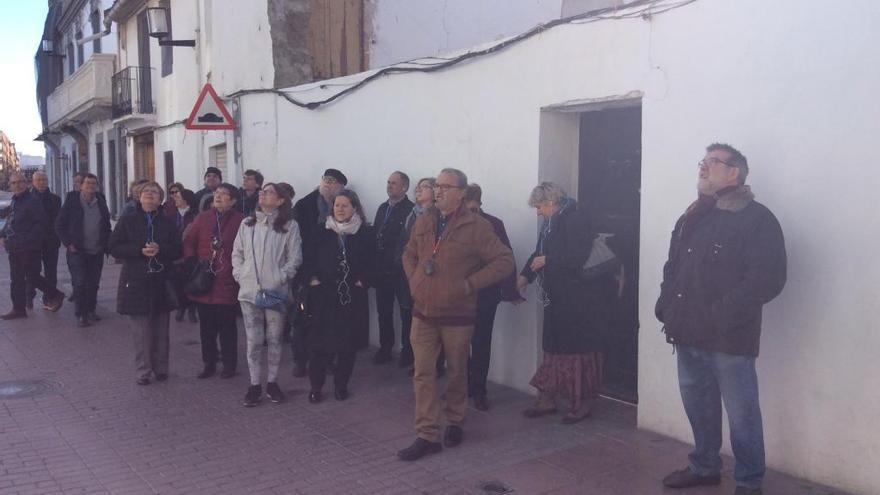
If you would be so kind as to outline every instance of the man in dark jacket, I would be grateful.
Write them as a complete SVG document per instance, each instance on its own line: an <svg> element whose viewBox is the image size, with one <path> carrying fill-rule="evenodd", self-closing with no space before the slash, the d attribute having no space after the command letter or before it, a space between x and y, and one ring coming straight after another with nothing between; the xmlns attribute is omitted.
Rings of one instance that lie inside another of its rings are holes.
<svg viewBox="0 0 880 495"><path fill-rule="evenodd" d="M402 266L398 254L397 246L406 220L414 205L406 196L409 186L409 178L404 172L396 171L388 178L386 191L389 199L380 205L374 219L376 238L376 279L373 284L376 289L376 299L380 339L380 350L374 355L373 363L379 365L391 361L395 337L393 318L393 310L395 297L399 303L407 297L401 293L403 288L399 281ZM400 305L401 331L401 340L408 338L411 322L411 313L404 305ZM403 348L407 347L402 341L401 366L411 365L411 355L408 363Z"/></svg>
<svg viewBox="0 0 880 495"><path fill-rule="evenodd" d="M258 171L249 169L244 172L243 177L242 186L239 191L240 200L236 205L236 209L242 213L247 217L252 215L258 203L259 193L262 187L264 180L264 176Z"/></svg>
<svg viewBox="0 0 880 495"><path fill-rule="evenodd" d="M205 211L211 208L213 199L213 192L222 182L222 173L219 168L211 166L213 167L207 167L204 177L204 187L200 190L196 192L196 202L199 212Z"/></svg>
<svg viewBox="0 0 880 495"><path fill-rule="evenodd" d="M471 354L468 363L468 390L476 409L486 411L490 406L487 395L487 377L490 364L492 335L497 307L503 301L517 304L523 300L516 287L516 276L513 271L508 277L478 292L476 316L471 344ZM506 247L512 249L502 220L484 212L481 207L482 190L478 184L470 184L465 193L464 203L466 208L485 219L491 224L495 234Z"/></svg>
<svg viewBox="0 0 880 495"><path fill-rule="evenodd" d="M77 197L67 199L55 223L55 231L67 250L67 262L76 296L75 311L78 326L85 327L101 319L96 314L96 299L102 273L104 256L108 249L108 242L111 231L109 211L104 197L98 195L98 177L88 172L84 177Z"/></svg>
<svg viewBox="0 0 880 495"><path fill-rule="evenodd" d="M323 229L327 216L332 214L333 199L347 186L347 177L340 171L336 169L327 169L324 173L320 183L316 189L298 201L294 206L295 219L297 220L304 250L309 244L319 228ZM306 346L307 330L304 315L299 313L298 317L293 318L293 333L291 341L291 346L294 363L293 375L297 377L305 377L307 373L308 354ZM298 293L300 288L306 283L301 276L297 276L292 283L294 291ZM300 273L305 273L309 267L304 266L300 269Z"/></svg>
<svg viewBox="0 0 880 495"><path fill-rule="evenodd" d="M13 196L6 223L0 234L0 247L5 247L9 256L11 282L10 287L10 295L13 305L12 311L0 316L3 320L8 320L27 317L26 309L27 287L28 283L43 293L47 299L44 307L50 311L58 311L63 303L64 294L40 275L40 266L41 248L46 232L46 214L39 200L28 191L24 175L18 172L10 173L8 184Z"/></svg>
<svg viewBox="0 0 880 495"><path fill-rule="evenodd" d="M41 249L41 261L44 278L53 286L57 286L57 273L58 253L60 242L55 232L54 225L61 207L61 198L49 190L47 174L43 171L36 171L33 175L31 193L40 201L47 216L46 232ZM36 290L33 286L28 286L27 308L32 308ZM44 293L42 302L46 303L46 297Z"/></svg>
<svg viewBox="0 0 880 495"><path fill-rule="evenodd" d="M756 201L745 181L749 168L746 158L732 146L716 143L707 147L705 158L699 162L698 198L679 219L672 234L668 260L664 267L661 293L655 308L656 317L663 323L667 341L675 346L681 396L695 437L695 447L689 457L690 465L665 477L662 484L671 489L720 484L722 430L722 401L729 415L731 442L736 461L734 473L737 495L760 494L765 468L762 422L755 365L759 350L763 306L780 293L786 281L786 254L781 226L770 210Z"/></svg>

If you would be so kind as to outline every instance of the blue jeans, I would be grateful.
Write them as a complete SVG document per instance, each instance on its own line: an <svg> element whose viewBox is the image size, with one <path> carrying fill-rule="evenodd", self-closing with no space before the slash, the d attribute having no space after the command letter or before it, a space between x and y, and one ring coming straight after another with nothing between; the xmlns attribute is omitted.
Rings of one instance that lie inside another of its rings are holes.
<svg viewBox="0 0 880 495"><path fill-rule="evenodd" d="M683 404L694 434L695 447L689 456L691 471L701 475L711 475L720 473L722 462L719 452L722 444L722 399L728 415L732 449L736 462L734 475L737 485L750 488L760 488L765 472L765 461L762 420L759 404L755 357L700 350L689 346L677 345L679 383Z"/></svg>

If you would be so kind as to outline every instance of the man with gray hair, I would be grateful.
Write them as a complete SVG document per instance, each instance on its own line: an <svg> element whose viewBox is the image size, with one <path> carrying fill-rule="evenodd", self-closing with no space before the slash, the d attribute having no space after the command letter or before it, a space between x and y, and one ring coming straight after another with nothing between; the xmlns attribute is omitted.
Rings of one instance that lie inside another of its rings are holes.
<svg viewBox="0 0 880 495"><path fill-rule="evenodd" d="M57 268L60 243L59 239L55 232L54 225L61 207L61 198L50 191L46 172L39 170L32 175L31 194L39 200L42 205L47 217L46 230L41 246L41 256L42 272L45 279L53 286L57 286ZM29 284L26 305L28 309L32 309L36 288ZM43 303L47 303L47 295L43 293Z"/></svg>
<svg viewBox="0 0 880 495"><path fill-rule="evenodd" d="M499 240L489 222L466 208L463 203L467 181L465 174L458 169L446 168L439 173L434 191L436 201L434 207L418 217L403 255L402 263L412 292L413 306L411 340L415 361L414 383L416 440L411 446L397 452L401 460L414 461L428 454L440 452L440 403L437 392L436 363L441 350L445 351L448 368L448 381L446 393L446 415L448 424L443 435L443 445L454 448L463 441L463 424L467 407L467 366L476 313L478 291L506 278L515 270L513 252Z"/></svg>
<svg viewBox="0 0 880 495"><path fill-rule="evenodd" d="M31 284L42 292L46 298L45 308L50 311L58 311L63 304L64 294L40 275L40 248L46 233L46 214L39 200L28 192L24 175L19 172L14 172L9 175L8 184L13 197L5 225L0 233L0 247L4 247L9 254L10 274L10 295L13 306L12 310L0 317L4 320L9 320L27 317L26 308L27 284Z"/></svg>
<svg viewBox="0 0 880 495"><path fill-rule="evenodd" d="M667 341L676 348L680 394L694 435L695 446L689 457L689 466L665 476L662 483L669 488L685 488L704 485L718 485L721 481L722 403L728 412L732 448L735 458L736 495L760 495L765 466L762 421L759 404L756 361L759 351L763 307L781 292L786 281L786 255L783 233L778 221L768 208L754 200L754 195L745 183L749 168L745 156L730 145L717 143L707 146L705 157L698 163L698 197L678 220L674 229L655 313L662 323Z"/></svg>

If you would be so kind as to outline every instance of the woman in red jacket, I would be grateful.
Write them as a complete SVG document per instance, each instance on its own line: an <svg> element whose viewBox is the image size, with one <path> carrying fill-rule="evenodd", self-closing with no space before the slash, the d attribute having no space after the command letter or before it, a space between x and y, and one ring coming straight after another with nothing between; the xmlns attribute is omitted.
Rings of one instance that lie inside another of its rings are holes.
<svg viewBox="0 0 880 495"><path fill-rule="evenodd" d="M204 368L197 378L207 378L215 375L218 356L217 340L219 336L220 346L220 358L223 364L221 378L230 378L235 375L237 364L237 338L236 315L238 286L233 279L231 257L232 249L243 215L235 209L238 198L238 189L231 184L223 183L213 192L213 207L197 215L184 241L184 254L186 258L197 256L199 260L210 261L215 277L211 290L202 295L189 295L190 299L196 302L199 316L201 345Z"/></svg>

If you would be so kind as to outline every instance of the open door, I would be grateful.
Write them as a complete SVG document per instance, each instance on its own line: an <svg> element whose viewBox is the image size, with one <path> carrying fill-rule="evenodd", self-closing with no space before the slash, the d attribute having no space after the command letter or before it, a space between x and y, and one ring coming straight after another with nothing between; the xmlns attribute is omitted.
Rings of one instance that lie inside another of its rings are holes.
<svg viewBox="0 0 880 495"><path fill-rule="evenodd" d="M608 349L605 359L605 388L602 394L637 404L638 312L639 250L641 159L641 107L638 102L628 106L606 108L580 113L578 165L578 201L589 209L596 232L610 234L608 244L623 263L621 290L612 311L611 327L608 331Z"/></svg>

